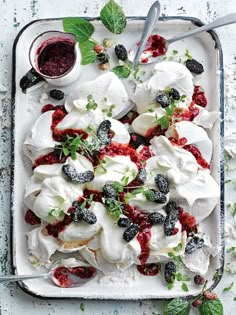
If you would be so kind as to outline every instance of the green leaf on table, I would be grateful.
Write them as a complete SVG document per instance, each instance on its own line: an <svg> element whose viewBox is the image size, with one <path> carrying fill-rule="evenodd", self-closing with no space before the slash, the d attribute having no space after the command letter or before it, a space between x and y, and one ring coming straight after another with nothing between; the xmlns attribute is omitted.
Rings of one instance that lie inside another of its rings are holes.
<svg viewBox="0 0 236 315"><path fill-rule="evenodd" d="M113 0L110 0L102 9L100 13L100 17L102 22L107 29L111 32L115 34L121 34L124 30L127 24L125 15L122 8Z"/></svg>
<svg viewBox="0 0 236 315"><path fill-rule="evenodd" d="M113 68L112 67L112 72L114 72L118 77L119 78L121 79L128 78L131 72L131 66L129 65L123 65L121 66L117 66Z"/></svg>
<svg viewBox="0 0 236 315"><path fill-rule="evenodd" d="M163 315L188 315L190 310L190 303L186 300L180 298L176 298L171 301L171 302L167 304L164 310L164 311Z"/></svg>
<svg viewBox="0 0 236 315"><path fill-rule="evenodd" d="M77 36L77 40L78 42L82 42L87 40L90 38L94 31L94 26L87 20L82 18L76 17L69 17L67 18L63 18L63 28L65 32L72 33L76 35Z"/></svg>
<svg viewBox="0 0 236 315"><path fill-rule="evenodd" d="M84 304L85 303L80 303L80 309L83 313L85 309Z"/></svg>
<svg viewBox="0 0 236 315"><path fill-rule="evenodd" d="M201 306L199 307L199 311L201 315L223 315L223 306L221 302L218 298L214 300L210 300L205 298L203 298L203 302Z"/></svg>
<svg viewBox="0 0 236 315"><path fill-rule="evenodd" d="M224 292L230 291L232 288L234 284L234 282L232 282L229 286L224 288L223 291Z"/></svg>
<svg viewBox="0 0 236 315"><path fill-rule="evenodd" d="M96 53L93 48L96 43L94 41L90 40L85 40L87 41L80 42L79 45L80 50L82 59L81 62L82 65L85 65L93 63L96 61L97 57Z"/></svg>

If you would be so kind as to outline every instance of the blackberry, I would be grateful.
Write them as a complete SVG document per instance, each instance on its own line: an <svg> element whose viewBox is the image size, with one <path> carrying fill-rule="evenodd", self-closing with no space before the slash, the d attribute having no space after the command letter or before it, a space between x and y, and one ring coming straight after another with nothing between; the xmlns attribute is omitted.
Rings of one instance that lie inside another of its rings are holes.
<svg viewBox="0 0 236 315"><path fill-rule="evenodd" d="M148 216L148 222L152 224L163 224L165 220L165 218L162 214L154 212L155 213L150 213Z"/></svg>
<svg viewBox="0 0 236 315"><path fill-rule="evenodd" d="M103 194L105 198L113 198L115 199L118 195L117 191L115 190L111 184L105 184L103 187Z"/></svg>
<svg viewBox="0 0 236 315"><path fill-rule="evenodd" d="M52 89L52 91L51 89L49 93L50 97L51 97L57 100L62 100L64 97L64 92L60 90L56 89Z"/></svg>
<svg viewBox="0 0 236 315"><path fill-rule="evenodd" d="M200 74L204 72L204 68L203 65L196 60L194 59L188 59L185 64L188 70L193 73L198 74Z"/></svg>
<svg viewBox="0 0 236 315"><path fill-rule="evenodd" d="M170 97L174 100L179 100L180 98L180 93L175 88L171 88L170 92L168 93L169 97Z"/></svg>
<svg viewBox="0 0 236 315"><path fill-rule="evenodd" d="M119 227L129 227L132 223L132 221L128 218L123 217L119 218L119 219L117 223Z"/></svg>
<svg viewBox="0 0 236 315"><path fill-rule="evenodd" d="M78 200L76 200L72 202L72 206L79 209L82 209L80 208L81 204Z"/></svg>
<svg viewBox="0 0 236 315"><path fill-rule="evenodd" d="M203 278L201 275L196 275L195 274L194 279L195 284L199 285L203 285L205 282L204 276Z"/></svg>
<svg viewBox="0 0 236 315"><path fill-rule="evenodd" d="M124 231L123 235L123 239L128 242L129 242L136 236L139 231L139 227L138 224L133 224L131 225Z"/></svg>
<svg viewBox="0 0 236 315"><path fill-rule="evenodd" d="M145 168L140 168L136 177L136 178L139 182L140 184L144 184L145 181L147 177L147 173Z"/></svg>
<svg viewBox="0 0 236 315"><path fill-rule="evenodd" d="M107 145L111 143L111 138L109 137L109 133L111 126L111 122L108 120L104 120L100 125L98 128L97 132L97 136L100 141L103 145Z"/></svg>
<svg viewBox="0 0 236 315"><path fill-rule="evenodd" d="M168 97L166 95L160 94L156 97L156 102L158 102L161 106L162 107L164 108L169 106L170 105L170 101Z"/></svg>
<svg viewBox="0 0 236 315"><path fill-rule="evenodd" d="M177 209L170 211L167 215L164 222L164 232L166 236L170 236L173 235L174 229L175 229L175 225L178 220L179 212Z"/></svg>
<svg viewBox="0 0 236 315"><path fill-rule="evenodd" d="M82 210L80 208L76 208L72 215L71 216L73 221L77 223L82 220Z"/></svg>
<svg viewBox="0 0 236 315"><path fill-rule="evenodd" d="M101 53L97 55L97 58L101 64L107 64L109 61L109 55L105 53Z"/></svg>
<svg viewBox="0 0 236 315"><path fill-rule="evenodd" d="M164 194L161 192L156 192L156 197L155 202L161 204L167 203L166 202L167 200L165 194Z"/></svg>
<svg viewBox="0 0 236 315"><path fill-rule="evenodd" d="M167 214L167 215L171 213L172 211L177 209L177 205L175 201L169 201L165 206L164 208Z"/></svg>
<svg viewBox="0 0 236 315"><path fill-rule="evenodd" d="M126 48L122 45L118 44L120 45L116 45L115 47L115 51L117 58L123 61L127 60L128 56Z"/></svg>
<svg viewBox="0 0 236 315"><path fill-rule="evenodd" d="M91 225L96 223L97 222L97 218L95 214L92 212L86 209L84 209L80 211L80 215L82 220Z"/></svg>
<svg viewBox="0 0 236 315"><path fill-rule="evenodd" d="M76 169L70 165L68 164L66 164L62 166L62 170L65 175L70 181L75 182L82 184L83 183L92 181L94 178L94 174L92 171L88 171L81 173L77 173Z"/></svg>
<svg viewBox="0 0 236 315"><path fill-rule="evenodd" d="M141 145L148 145L147 140L142 136L136 133L130 133L130 145L135 149L136 149Z"/></svg>
<svg viewBox="0 0 236 315"><path fill-rule="evenodd" d="M176 267L175 263L172 261L168 262L165 266L165 270L164 275L166 282L171 283L173 283L175 279Z"/></svg>
<svg viewBox="0 0 236 315"><path fill-rule="evenodd" d="M157 186L160 192L164 193L162 194L167 194L169 191L169 184L167 179L166 176L165 176L161 174L157 174L154 179Z"/></svg>
<svg viewBox="0 0 236 315"><path fill-rule="evenodd" d="M185 252L187 254L191 254L193 253L198 249L202 248L204 244L204 240L203 239L198 237L199 236L194 236L194 237L190 239L186 245Z"/></svg>

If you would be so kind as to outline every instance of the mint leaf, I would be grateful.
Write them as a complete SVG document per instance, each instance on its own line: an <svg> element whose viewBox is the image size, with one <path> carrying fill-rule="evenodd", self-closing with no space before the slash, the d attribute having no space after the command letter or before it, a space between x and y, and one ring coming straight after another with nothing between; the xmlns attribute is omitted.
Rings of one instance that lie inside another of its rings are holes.
<svg viewBox="0 0 236 315"><path fill-rule="evenodd" d="M234 284L234 282L232 282L229 286L223 289L223 292L226 292L231 290Z"/></svg>
<svg viewBox="0 0 236 315"><path fill-rule="evenodd" d="M100 13L100 17L102 22L107 29L111 32L115 34L121 34L124 30L126 26L126 18L122 8L113 0L110 0L102 9Z"/></svg>
<svg viewBox="0 0 236 315"><path fill-rule="evenodd" d="M157 122L161 127L162 130L167 129L169 126L169 119L165 116L163 116L157 120Z"/></svg>
<svg viewBox="0 0 236 315"><path fill-rule="evenodd" d="M112 69L112 73L113 71L118 77L119 78L121 79L128 78L131 72L131 68L130 65L125 65L121 66L117 66Z"/></svg>
<svg viewBox="0 0 236 315"><path fill-rule="evenodd" d="M171 302L167 304L164 310L164 311L163 315L188 315L190 310L190 303L186 300L180 298L176 298L171 301Z"/></svg>
<svg viewBox="0 0 236 315"><path fill-rule="evenodd" d="M90 38L94 31L94 26L88 21L82 18L76 17L69 17L67 18L63 18L63 28L65 32L72 33L76 35L77 36L77 40L78 42L82 42L87 40Z"/></svg>
<svg viewBox="0 0 236 315"><path fill-rule="evenodd" d="M93 63L96 61L97 57L96 53L93 48L96 43L91 40L85 40L87 41L80 42L79 45L80 50L82 59L81 62L82 65L85 65Z"/></svg>
<svg viewBox="0 0 236 315"><path fill-rule="evenodd" d="M85 303L80 303L80 309L83 313L85 309L84 304Z"/></svg>
<svg viewBox="0 0 236 315"><path fill-rule="evenodd" d="M201 315L223 315L223 306L221 302L218 298L214 300L210 300L205 298L203 298L203 302L201 306L199 307L199 311Z"/></svg>
<svg viewBox="0 0 236 315"><path fill-rule="evenodd" d="M188 287L185 282L183 282L181 287L183 291L188 292L189 291Z"/></svg>

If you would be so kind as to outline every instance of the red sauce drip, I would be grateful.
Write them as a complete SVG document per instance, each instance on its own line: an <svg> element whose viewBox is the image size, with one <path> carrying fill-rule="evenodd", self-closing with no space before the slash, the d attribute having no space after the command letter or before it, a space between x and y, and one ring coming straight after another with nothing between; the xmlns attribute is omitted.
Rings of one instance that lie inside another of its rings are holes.
<svg viewBox="0 0 236 315"><path fill-rule="evenodd" d="M60 142L64 141L66 136L69 135L67 136L75 137L79 135L82 135L82 139L86 139L88 136L88 134L84 131L81 129L71 129L59 130L55 127L57 126L59 122L61 122L66 115L67 114L66 111L65 111L59 107L58 109L57 107L52 116L52 120L51 129L53 133L53 139L58 142Z"/></svg>
<svg viewBox="0 0 236 315"><path fill-rule="evenodd" d="M195 86L194 88L194 92L192 98L192 99L194 102L196 104L205 108L207 105L207 99L204 92L200 86Z"/></svg>
<svg viewBox="0 0 236 315"><path fill-rule="evenodd" d="M37 166L42 165L46 165L58 163L64 163L66 161L67 157L61 157L56 153L54 151L45 155L39 156L35 161L32 168L35 169Z"/></svg>
<svg viewBox="0 0 236 315"><path fill-rule="evenodd" d="M54 270L53 275L57 280L59 284L60 287L68 288L72 286L73 282L69 277L68 275L68 271L66 267L59 267Z"/></svg>
<svg viewBox="0 0 236 315"><path fill-rule="evenodd" d="M188 235L192 233L197 233L197 227L195 217L187 212L184 212L183 208L179 207L179 221L182 226L182 232L185 231L187 232L187 236Z"/></svg>
<svg viewBox="0 0 236 315"><path fill-rule="evenodd" d="M176 145L183 146L187 143L187 139L184 137L178 139L178 140L172 137L168 138L168 139L174 147Z"/></svg>
<svg viewBox="0 0 236 315"><path fill-rule="evenodd" d="M152 155L150 148L147 146L143 146L141 150L138 151L138 152L140 159L145 161L151 157Z"/></svg>
<svg viewBox="0 0 236 315"><path fill-rule="evenodd" d="M65 40L63 41L61 40L56 42L47 44L43 43L44 47L40 47L37 52L38 56L38 66L41 73L50 77L55 77L60 76L64 74L71 69L74 64L75 60L75 56L74 47L75 43L73 41Z"/></svg>
<svg viewBox="0 0 236 315"><path fill-rule="evenodd" d="M85 189L83 193L83 197L87 199L89 199L90 196L93 195L93 201L97 202L101 202L102 200L102 192L95 190Z"/></svg>
<svg viewBox="0 0 236 315"><path fill-rule="evenodd" d="M113 157L117 155L130 156L131 161L135 163L139 169L142 166L139 158L139 154L137 153L135 149L131 148L129 145L112 142L112 143L99 150L99 155L100 161L105 155Z"/></svg>
<svg viewBox="0 0 236 315"><path fill-rule="evenodd" d="M129 124L133 124L131 123L135 120L134 119L138 117L139 115L136 111L132 111L131 109L131 111L126 114L126 115L119 119L119 121L123 123L123 124L127 123Z"/></svg>
<svg viewBox="0 0 236 315"><path fill-rule="evenodd" d="M207 168L210 169L210 165L207 162L202 156L200 150L199 152L198 148L191 144L187 145L186 144L183 148L193 154L196 159L198 164L202 166L203 168Z"/></svg>
<svg viewBox="0 0 236 315"><path fill-rule="evenodd" d="M145 63L143 64L148 63L149 59L147 58L142 58L141 61L141 63Z"/></svg>
<svg viewBox="0 0 236 315"><path fill-rule="evenodd" d="M33 225L37 225L41 223L41 219L31 210L29 208L25 214L25 220L28 224Z"/></svg>
<svg viewBox="0 0 236 315"><path fill-rule="evenodd" d="M64 219L61 221L57 222L53 224L48 224L46 227L48 234L56 238L57 238L59 233L63 231L66 227L68 225L72 222L72 218L69 215L65 214Z"/></svg>
<svg viewBox="0 0 236 315"><path fill-rule="evenodd" d="M155 136L157 136L164 135L167 130L168 129L161 129L161 127L162 126L158 125L156 126L155 126L151 128L147 129L149 130L147 131L145 136L148 141L149 141Z"/></svg>
<svg viewBox="0 0 236 315"><path fill-rule="evenodd" d="M150 35L148 39L147 43L143 52L150 52L152 53L152 57L154 57L154 58L162 55L166 53L167 49L166 47L166 43L165 39L157 34L153 35Z"/></svg>
<svg viewBox="0 0 236 315"><path fill-rule="evenodd" d="M82 279L87 279L91 278L95 276L97 271L96 270L94 267L88 267L78 266L80 267L67 268L71 273L77 276Z"/></svg>
<svg viewBox="0 0 236 315"><path fill-rule="evenodd" d="M55 106L51 104L47 104L43 106L41 110L41 113L44 113L48 111L60 109L61 110L65 113L67 114L67 112L64 106L65 105L57 105Z"/></svg>
<svg viewBox="0 0 236 315"><path fill-rule="evenodd" d="M199 110L200 112L199 108L198 108L194 106L194 102L191 102L189 107L190 117L190 121L194 121L192 120L199 115Z"/></svg>
<svg viewBox="0 0 236 315"><path fill-rule="evenodd" d="M180 109L176 108L173 115L177 120L178 121L193 121L193 120L199 113L199 109L193 105L195 105L195 103L193 102L191 102L189 108L187 109Z"/></svg>
<svg viewBox="0 0 236 315"><path fill-rule="evenodd" d="M139 258L141 265L145 264L149 256L150 252L149 243L151 236L151 229L152 225L147 221L148 215L140 210L141 209L127 205L125 208L124 214L128 217L133 221L133 223L139 224L139 232L137 236L137 239L140 244L141 248L141 253L139 257Z"/></svg>
<svg viewBox="0 0 236 315"><path fill-rule="evenodd" d="M159 264L152 263L150 264L139 265L138 264L137 269L139 272L140 273L146 276L154 276L158 274L160 270L161 269Z"/></svg>

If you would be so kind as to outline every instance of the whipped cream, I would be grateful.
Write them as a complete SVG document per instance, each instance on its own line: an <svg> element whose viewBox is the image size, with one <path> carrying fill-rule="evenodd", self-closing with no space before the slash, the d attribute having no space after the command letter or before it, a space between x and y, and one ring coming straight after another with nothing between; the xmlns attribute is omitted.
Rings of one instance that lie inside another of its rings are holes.
<svg viewBox="0 0 236 315"><path fill-rule="evenodd" d="M172 137L178 141L178 140L182 138L186 139L186 141L183 145L194 145L200 151L203 158L209 163L211 159L212 155L212 142L204 129L198 126L191 122L187 121L180 121L170 126L165 134L166 138Z"/></svg>
<svg viewBox="0 0 236 315"><path fill-rule="evenodd" d="M26 156L33 162L34 162L36 158L42 155L44 155L53 151L54 150L54 146L58 143L53 140L52 135L51 127L52 121L52 116L54 111L47 111L39 116L27 134L26 139L24 142L23 146L23 150Z"/></svg>
<svg viewBox="0 0 236 315"><path fill-rule="evenodd" d="M65 107L68 112L70 112L75 108L80 111L86 111L86 105L88 102L88 96L91 95L96 103L98 108L103 112L104 117L107 117L107 113L109 113L112 105L112 117L116 116L124 109L128 102L128 96L124 86L120 79L112 72L107 72L97 77L95 80L81 84L72 91L68 96L65 102Z"/></svg>
<svg viewBox="0 0 236 315"><path fill-rule="evenodd" d="M198 169L198 165L193 155L184 149L180 147L171 144L171 143L167 138L163 136L158 136L160 137L155 137L150 141L151 145L150 147L152 152L155 156L147 160L147 171L149 175L147 180L148 182L153 175L158 173L165 174L168 178L170 186L180 185L188 182L196 176Z"/></svg>
<svg viewBox="0 0 236 315"><path fill-rule="evenodd" d="M189 70L183 65L176 62L168 61L166 62L161 62L156 64L154 68L154 75L148 80L143 83L137 85L135 92L132 99L136 105L138 113L141 114L145 112L149 109L157 106L157 103L155 106L155 99L159 93L163 93L164 90L171 87L177 89L181 95L186 95L185 101L180 106L187 108L191 101L194 89L193 81L193 77Z"/></svg>

